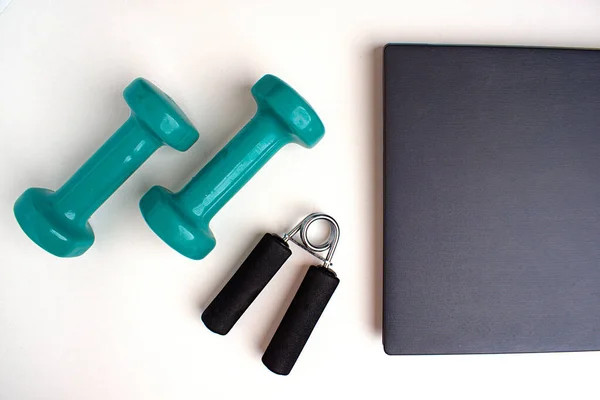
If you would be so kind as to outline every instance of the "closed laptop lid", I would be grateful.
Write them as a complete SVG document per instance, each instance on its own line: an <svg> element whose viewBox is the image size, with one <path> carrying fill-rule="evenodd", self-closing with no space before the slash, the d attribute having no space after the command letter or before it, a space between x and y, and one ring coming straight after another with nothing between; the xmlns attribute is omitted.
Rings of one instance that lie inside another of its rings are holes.
<svg viewBox="0 0 600 400"><path fill-rule="evenodd" d="M438 354L576 351L600 349L600 51L544 48L464 46L389 45L384 50L385 203L384 232L384 348L388 354Z"/></svg>

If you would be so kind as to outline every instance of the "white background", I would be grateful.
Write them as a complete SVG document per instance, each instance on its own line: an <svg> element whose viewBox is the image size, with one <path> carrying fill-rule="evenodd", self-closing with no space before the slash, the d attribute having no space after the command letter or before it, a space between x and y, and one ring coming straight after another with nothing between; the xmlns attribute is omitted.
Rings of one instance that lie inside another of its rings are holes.
<svg viewBox="0 0 600 400"><path fill-rule="evenodd" d="M388 42L520 44L600 47L600 0L479 1L192 0L15 0L0 17L0 244L0 400L75 400L397 398L576 399L599 398L599 353L485 356L391 357L384 354L381 343L381 59L381 47ZM277 74L310 100L329 130L315 150L288 145L215 217L211 225L219 243L204 261L190 261L167 247L147 228L138 211L138 198L155 183L177 190L254 114L255 106L248 88L265 73ZM201 133L201 140L186 154L162 148L91 218L97 241L84 256L73 259L58 259L37 248L20 230L11 212L15 199L30 185L57 189L129 115L120 92L137 75L151 79L174 98L188 114ZM225 338L211 333L201 324L200 313L264 232L284 232L311 211L328 212L339 220L343 236L334 259L341 283L290 377L272 375L260 362L261 354L312 259L298 251Z"/></svg>

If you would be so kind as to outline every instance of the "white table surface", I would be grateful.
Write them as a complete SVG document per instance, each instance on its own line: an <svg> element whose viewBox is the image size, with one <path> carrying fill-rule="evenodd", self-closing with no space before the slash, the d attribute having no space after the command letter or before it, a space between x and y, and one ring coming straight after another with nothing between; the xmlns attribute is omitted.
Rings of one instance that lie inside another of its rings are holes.
<svg viewBox="0 0 600 400"><path fill-rule="evenodd" d="M599 353L478 356L387 357L381 344L381 216L382 212L381 47L389 42L517 44L600 47L600 0L407 1L277 0L166 1L130 0L14 0L0 17L0 183L0 399L5 400L305 399L336 398L597 399ZM278 75L302 93L318 111L329 132L314 150L288 145L213 219L212 227L219 243L204 261L190 261L164 245L144 224L136 205L141 195L155 183L178 190L254 113L256 107L247 89L266 72ZM91 218L97 241L87 253L76 259L58 259L40 250L20 230L11 212L15 199L29 186L58 188L129 115L121 91L137 75L151 79L174 98L188 114L201 133L201 140L186 154L162 148ZM311 259L298 251L225 338L209 332L199 319L202 310L265 231L283 232L311 211L324 211L339 219L343 235L334 259L341 283L290 377L278 377L264 368L259 358Z"/></svg>

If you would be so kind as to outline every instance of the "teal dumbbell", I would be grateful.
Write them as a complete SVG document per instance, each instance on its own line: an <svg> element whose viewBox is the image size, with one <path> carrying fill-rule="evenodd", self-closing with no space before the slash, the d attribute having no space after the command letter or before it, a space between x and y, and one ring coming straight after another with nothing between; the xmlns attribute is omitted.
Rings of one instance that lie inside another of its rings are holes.
<svg viewBox="0 0 600 400"><path fill-rule="evenodd" d="M253 86L251 91L257 103L258 109L251 121L178 193L173 193L162 187L156 186L150 189L140 200L140 209L147 223L158 236L176 251L192 259L202 259L215 247L216 241L209 227L209 223L214 216L258 171L275 153L288 143L297 143L309 148L315 146L324 135L324 126L312 107L293 89L277 77L267 74Z"/></svg>
<svg viewBox="0 0 600 400"><path fill-rule="evenodd" d="M131 110L131 116L62 187L55 192L40 188L31 188L24 192L15 203L14 213L22 229L34 242L47 251L59 257L74 257L82 254L94 243L94 233L88 222L89 217L160 147L164 144L184 152L195 143L199 136L192 124L172 99L147 80L138 77L124 91L124 97Z"/></svg>

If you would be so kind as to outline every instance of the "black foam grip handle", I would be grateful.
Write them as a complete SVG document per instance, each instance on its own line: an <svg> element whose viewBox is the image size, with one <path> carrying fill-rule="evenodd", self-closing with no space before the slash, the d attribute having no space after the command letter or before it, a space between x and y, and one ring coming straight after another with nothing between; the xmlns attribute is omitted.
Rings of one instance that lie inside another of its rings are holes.
<svg viewBox="0 0 600 400"><path fill-rule="evenodd" d="M227 334L292 253L287 243L278 236L266 233L233 276L204 311L202 317L204 324L213 332L223 335Z"/></svg>
<svg viewBox="0 0 600 400"><path fill-rule="evenodd" d="M288 375L292 369L326 306L339 284L339 280L333 271L323 267L311 266L307 273L264 354L262 360L266 367L276 374Z"/></svg>

